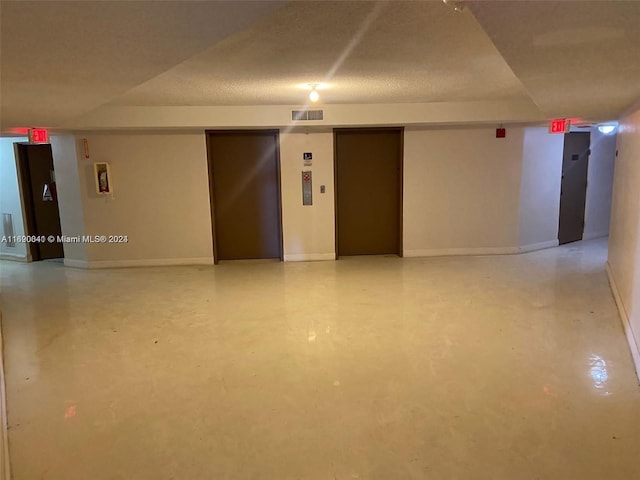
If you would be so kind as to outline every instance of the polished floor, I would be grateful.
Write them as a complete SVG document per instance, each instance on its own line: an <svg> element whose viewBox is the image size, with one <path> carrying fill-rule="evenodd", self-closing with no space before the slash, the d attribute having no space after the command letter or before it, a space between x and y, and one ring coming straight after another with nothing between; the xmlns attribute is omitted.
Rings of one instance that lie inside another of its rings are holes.
<svg viewBox="0 0 640 480"><path fill-rule="evenodd" d="M1 262L2 298L11 463L15 480L311 479L630 480L640 478L640 390L604 269L607 241L597 240L516 256L409 259L378 257L344 259L337 262L293 263L230 262L214 267L170 267L89 271L67 268L56 262L29 264Z"/></svg>

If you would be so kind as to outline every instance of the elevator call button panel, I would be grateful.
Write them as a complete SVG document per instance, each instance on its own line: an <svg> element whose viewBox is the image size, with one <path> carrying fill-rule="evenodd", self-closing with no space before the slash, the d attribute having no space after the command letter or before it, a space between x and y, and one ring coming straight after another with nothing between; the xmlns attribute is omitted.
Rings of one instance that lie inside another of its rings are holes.
<svg viewBox="0 0 640 480"><path fill-rule="evenodd" d="M302 184L303 204L304 206L312 205L312 171L302 171Z"/></svg>

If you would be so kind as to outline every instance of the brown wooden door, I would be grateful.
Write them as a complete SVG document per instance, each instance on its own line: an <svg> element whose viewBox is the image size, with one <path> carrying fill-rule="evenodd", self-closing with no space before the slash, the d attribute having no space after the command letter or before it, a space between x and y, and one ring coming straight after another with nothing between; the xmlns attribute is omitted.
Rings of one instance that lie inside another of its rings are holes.
<svg viewBox="0 0 640 480"><path fill-rule="evenodd" d="M61 235L61 229L51 146L47 144L38 144L34 145L18 144L18 160L25 207L28 235L40 237L49 237L47 241L30 244L29 248L33 260L40 260L64 257L63 244L57 241L57 237ZM49 238L55 237L54 242Z"/></svg>
<svg viewBox="0 0 640 480"><path fill-rule="evenodd" d="M278 131L217 131L208 133L209 176L213 218L214 254L215 261L238 259L259 259L282 258L282 244Z"/></svg>
<svg viewBox="0 0 640 480"><path fill-rule="evenodd" d="M378 129L336 129L334 133L336 198L336 247L338 256L355 255L388 254L402 255L402 164L403 130L399 128L382 128Z"/></svg>
<svg viewBox="0 0 640 480"><path fill-rule="evenodd" d="M564 145L561 190L559 222L559 243L563 244L583 239L584 221L588 164L590 152L590 132L573 132L565 134Z"/></svg>

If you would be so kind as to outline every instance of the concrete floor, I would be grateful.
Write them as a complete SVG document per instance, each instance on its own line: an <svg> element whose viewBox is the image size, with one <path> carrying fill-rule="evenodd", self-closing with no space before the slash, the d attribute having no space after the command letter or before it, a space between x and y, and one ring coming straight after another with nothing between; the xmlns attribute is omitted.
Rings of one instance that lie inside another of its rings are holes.
<svg viewBox="0 0 640 480"><path fill-rule="evenodd" d="M640 478L640 390L604 269L607 241L597 240L516 256L409 259L372 257L313 263L228 263L213 267L172 267L89 271L67 268L58 263L1 263L10 449L14 479L139 479L474 479L632 480Z"/></svg>

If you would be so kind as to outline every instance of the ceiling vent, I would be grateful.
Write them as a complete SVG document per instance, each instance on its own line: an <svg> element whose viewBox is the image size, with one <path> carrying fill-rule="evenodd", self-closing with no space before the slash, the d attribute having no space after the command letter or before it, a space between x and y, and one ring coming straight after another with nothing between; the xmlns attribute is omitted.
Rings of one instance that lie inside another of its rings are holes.
<svg viewBox="0 0 640 480"><path fill-rule="evenodd" d="M292 120L296 121L300 121L323 120L323 110L292 110Z"/></svg>

